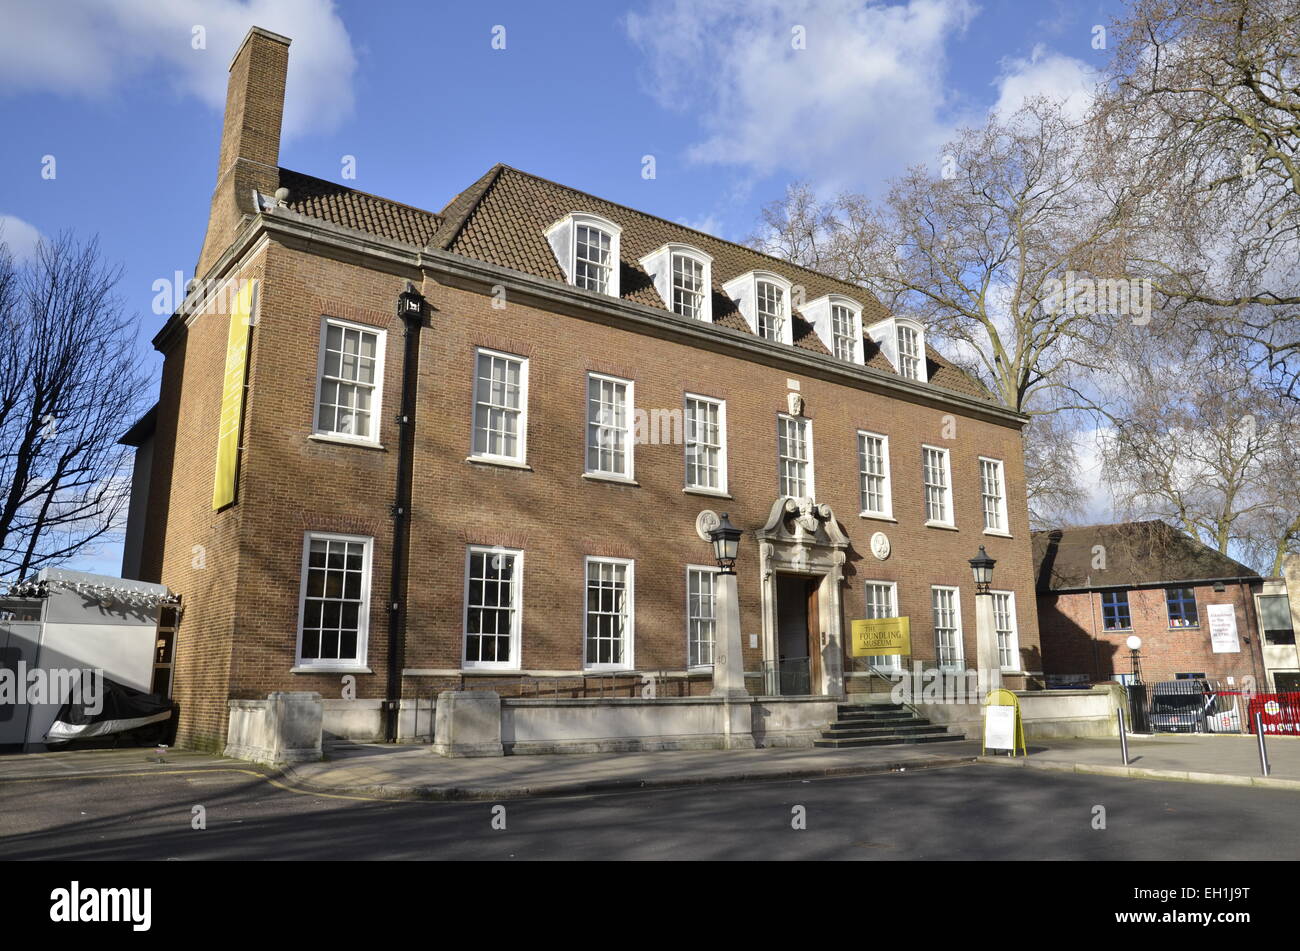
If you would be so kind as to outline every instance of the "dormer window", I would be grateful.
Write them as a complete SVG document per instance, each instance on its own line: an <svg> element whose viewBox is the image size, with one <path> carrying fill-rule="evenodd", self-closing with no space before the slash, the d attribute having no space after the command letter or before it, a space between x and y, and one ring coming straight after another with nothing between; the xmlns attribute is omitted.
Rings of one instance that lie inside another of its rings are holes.
<svg viewBox="0 0 1300 951"><path fill-rule="evenodd" d="M578 225L576 233L574 285L580 288L606 294L610 281L611 238L607 233L590 225Z"/></svg>
<svg viewBox="0 0 1300 951"><path fill-rule="evenodd" d="M800 308L800 313L812 326L827 349L838 359L859 364L864 362L861 321L862 304L844 295L833 294L821 297L807 303Z"/></svg>
<svg viewBox="0 0 1300 951"><path fill-rule="evenodd" d="M912 379L922 379L921 367L922 355L920 340L920 335L916 329L908 325L901 324L897 326L898 371L902 376Z"/></svg>
<svg viewBox="0 0 1300 951"><path fill-rule="evenodd" d="M831 309L831 316L834 357L845 360L852 360L854 352L854 326L853 313L848 307L841 305L833 305Z"/></svg>
<svg viewBox="0 0 1300 951"><path fill-rule="evenodd" d="M928 376L925 352L925 333L923 325L907 317L891 317L868 328L867 333L876 343L899 375L905 378L928 382Z"/></svg>
<svg viewBox="0 0 1300 951"><path fill-rule="evenodd" d="M759 335L769 340L778 341L782 339L781 331L785 321L785 296L782 288L770 281L759 281L757 285L757 304L756 308L757 328Z"/></svg>
<svg viewBox="0 0 1300 951"><path fill-rule="evenodd" d="M790 304L792 284L775 273L764 271L755 271L740 275L723 285L724 292L735 301L740 312L751 330L756 334L767 339L789 345L793 343Z"/></svg>
<svg viewBox="0 0 1300 951"><path fill-rule="evenodd" d="M698 249L685 244L669 243L648 255L639 262L653 282L656 290L667 308L682 317L708 322L712 320L711 295L711 257Z"/></svg>
<svg viewBox="0 0 1300 951"><path fill-rule="evenodd" d="M578 288L615 297L619 296L619 257L621 228L612 221L589 213L573 212L550 226L546 232L547 239L568 282Z"/></svg>
<svg viewBox="0 0 1300 951"><path fill-rule="evenodd" d="M704 280L704 266L697 260L684 254L674 254L672 258L673 264L672 287L672 309L676 314L698 320L702 312L705 289Z"/></svg>

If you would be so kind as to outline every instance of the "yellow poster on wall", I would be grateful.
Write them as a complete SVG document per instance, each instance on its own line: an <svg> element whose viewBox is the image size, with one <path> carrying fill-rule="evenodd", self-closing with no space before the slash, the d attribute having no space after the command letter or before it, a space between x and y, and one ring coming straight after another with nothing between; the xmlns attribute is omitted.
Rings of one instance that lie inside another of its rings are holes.
<svg viewBox="0 0 1300 951"><path fill-rule="evenodd" d="M228 333L216 459L213 505L215 511L235 501L239 442L242 429L244 402L244 387L247 374L248 343L255 297L256 281L246 280L221 290L230 301Z"/></svg>
<svg viewBox="0 0 1300 951"><path fill-rule="evenodd" d="M900 617L869 619L855 619L851 621L852 656L910 655L910 617Z"/></svg>

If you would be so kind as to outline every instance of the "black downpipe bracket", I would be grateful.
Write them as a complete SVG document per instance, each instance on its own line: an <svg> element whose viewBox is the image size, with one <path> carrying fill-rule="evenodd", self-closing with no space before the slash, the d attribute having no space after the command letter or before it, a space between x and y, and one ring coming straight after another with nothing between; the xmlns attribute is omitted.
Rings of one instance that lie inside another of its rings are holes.
<svg viewBox="0 0 1300 951"><path fill-rule="evenodd" d="M397 420L399 431L395 498L390 511L393 521L393 547L391 561L390 608L387 668L388 673L385 727L386 741L395 743L398 738L398 717L405 652L407 585L410 533L410 509L412 490L415 411L418 374L420 333L425 317L425 300L409 282L398 300L398 315L405 323L404 354L401 383L401 405Z"/></svg>

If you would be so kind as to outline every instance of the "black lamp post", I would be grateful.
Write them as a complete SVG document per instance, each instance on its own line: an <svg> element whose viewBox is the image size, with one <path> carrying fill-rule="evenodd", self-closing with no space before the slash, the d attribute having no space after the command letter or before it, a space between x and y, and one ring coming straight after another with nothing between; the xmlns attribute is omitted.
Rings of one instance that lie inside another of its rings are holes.
<svg viewBox="0 0 1300 951"><path fill-rule="evenodd" d="M985 548L981 544L978 556L969 560L970 565L973 573L977 595L985 595L990 593L990 587L993 569L997 561L986 554Z"/></svg>
<svg viewBox="0 0 1300 951"><path fill-rule="evenodd" d="M719 524L708 533L714 550L714 554L720 573L727 574L735 574L734 568L738 550L738 543L743 532L730 522L727 513L722 513Z"/></svg>

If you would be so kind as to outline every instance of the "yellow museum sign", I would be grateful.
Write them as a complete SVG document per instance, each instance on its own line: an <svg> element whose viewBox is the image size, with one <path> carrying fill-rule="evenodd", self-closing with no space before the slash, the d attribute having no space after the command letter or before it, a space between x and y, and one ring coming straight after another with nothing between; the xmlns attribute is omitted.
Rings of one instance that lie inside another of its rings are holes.
<svg viewBox="0 0 1300 951"><path fill-rule="evenodd" d="M910 619L906 616L900 617L869 619L856 619L851 621L852 656L910 655Z"/></svg>

